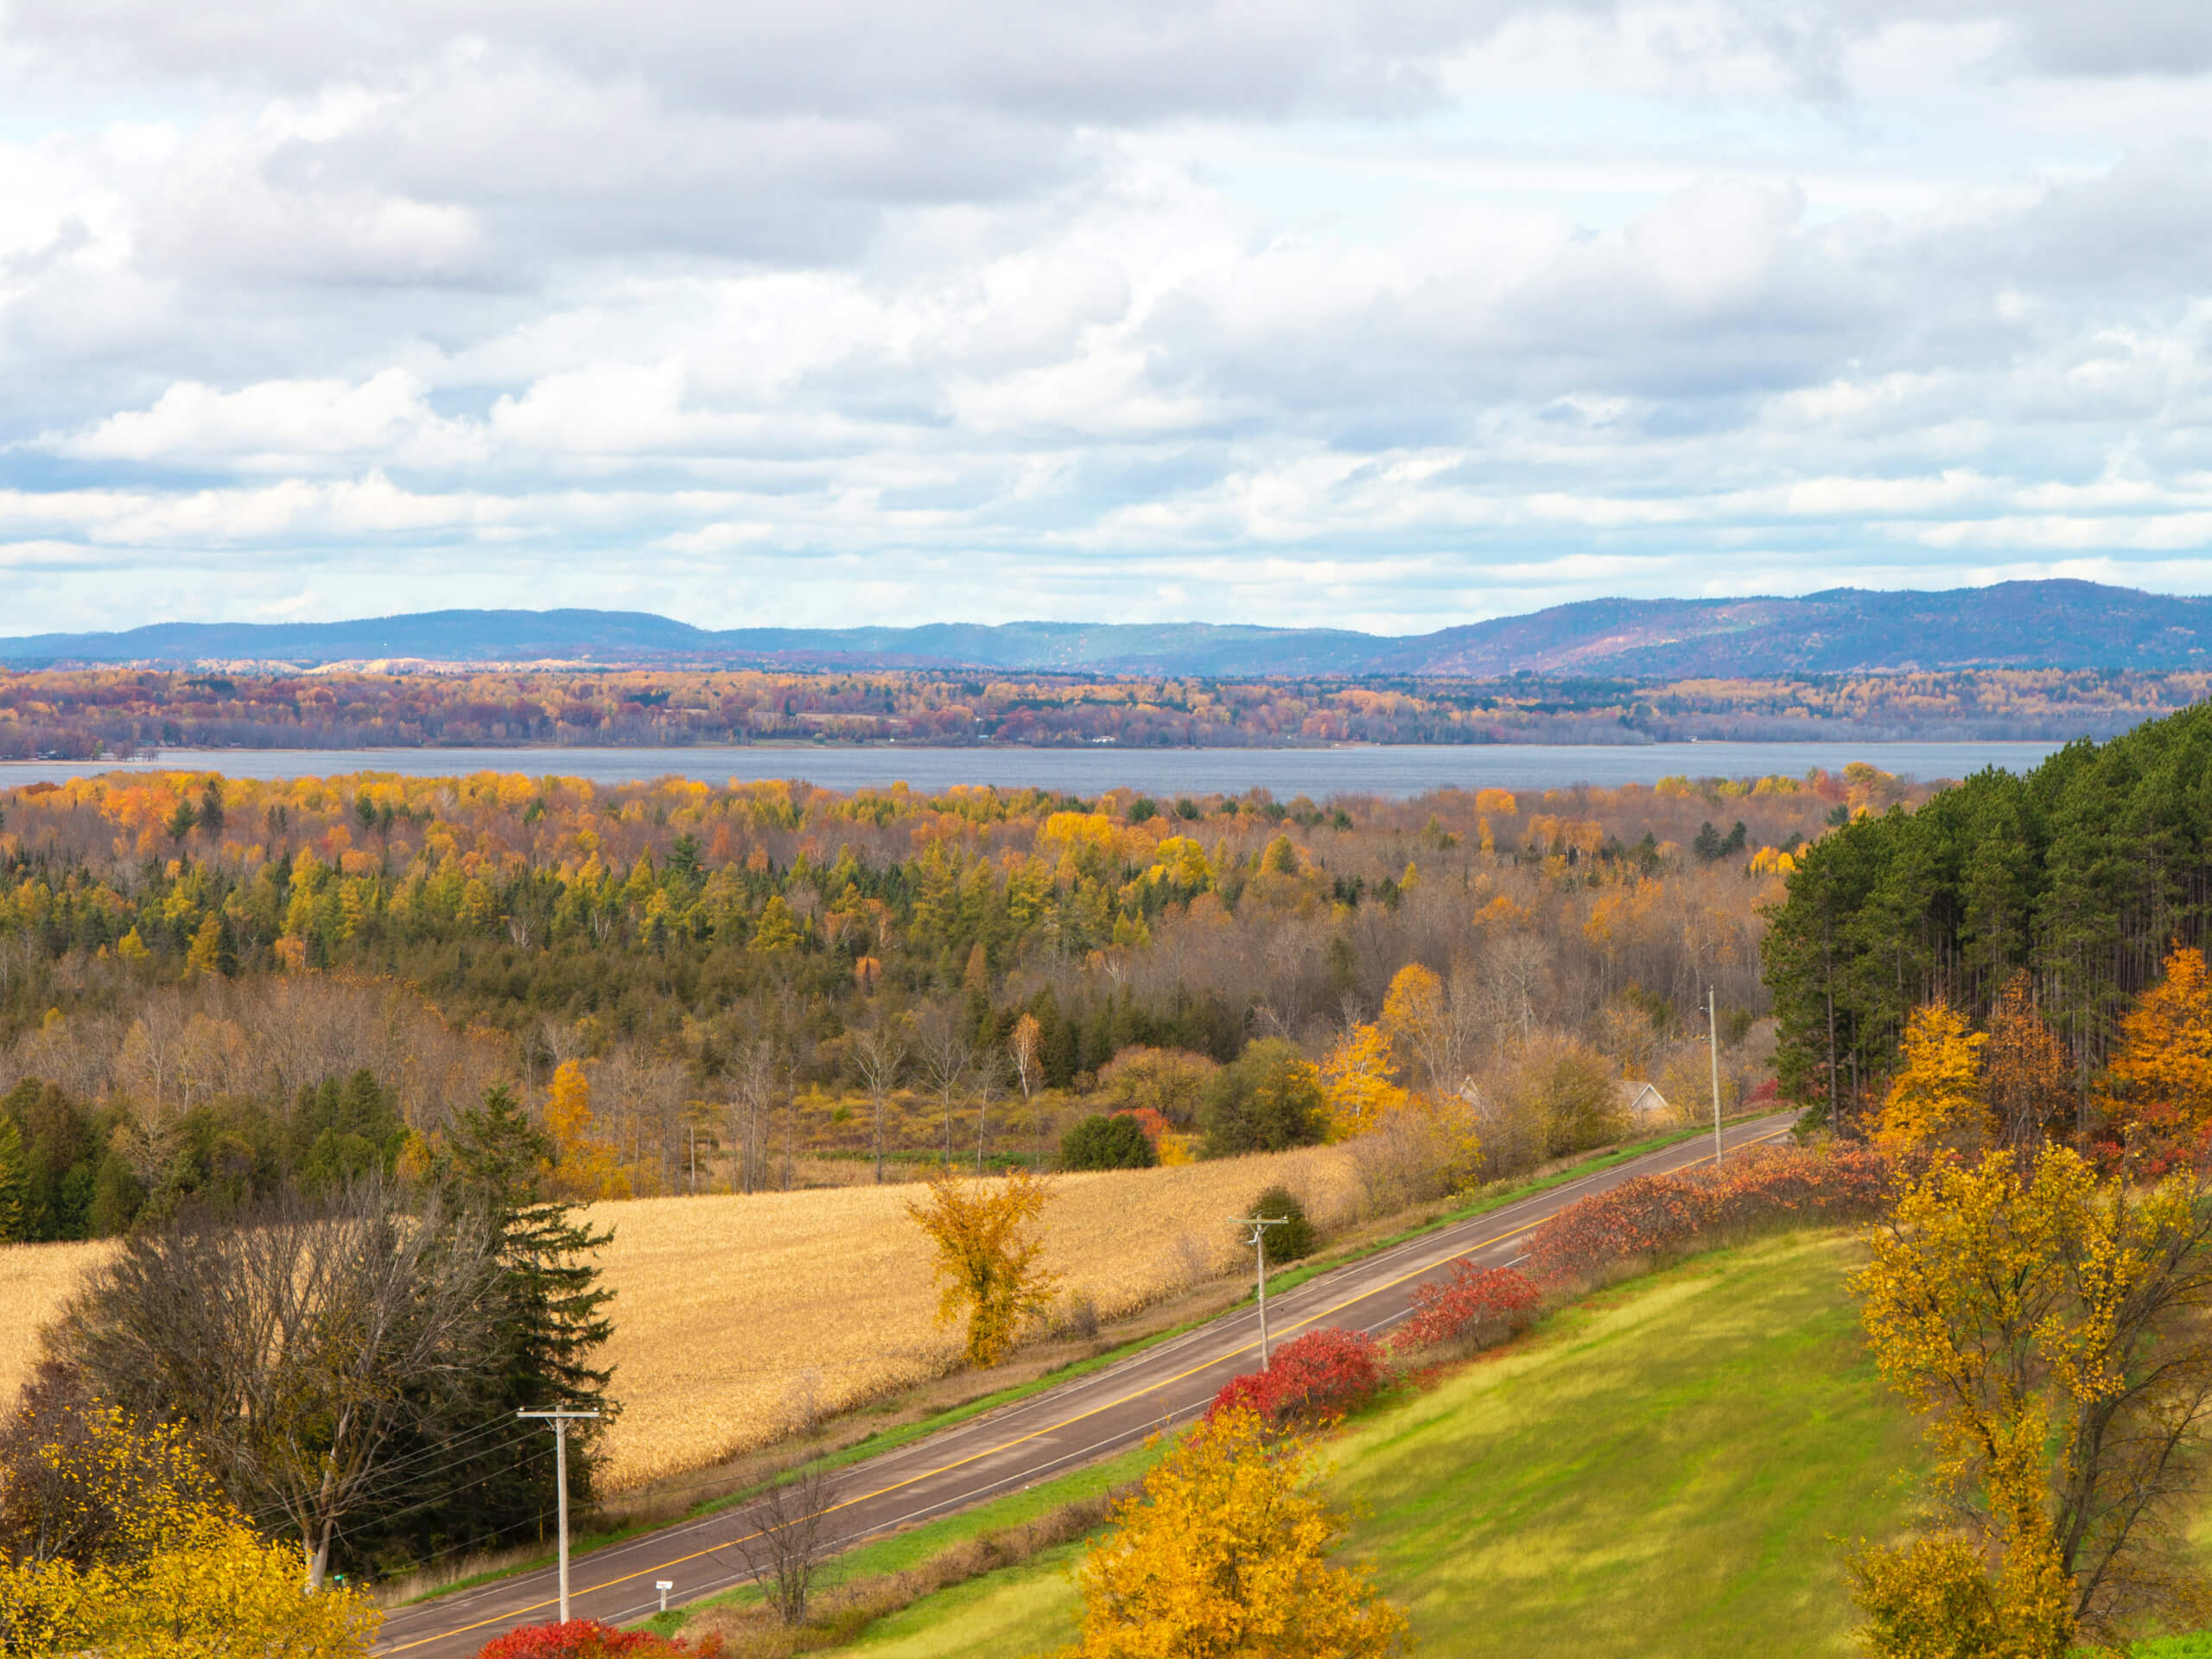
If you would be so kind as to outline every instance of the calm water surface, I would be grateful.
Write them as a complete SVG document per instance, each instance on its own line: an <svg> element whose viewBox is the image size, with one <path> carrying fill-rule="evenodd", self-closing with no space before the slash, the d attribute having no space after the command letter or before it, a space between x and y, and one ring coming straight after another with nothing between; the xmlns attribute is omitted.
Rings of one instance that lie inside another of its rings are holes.
<svg viewBox="0 0 2212 1659"><path fill-rule="evenodd" d="M1919 781L1961 778L1989 767L2026 771L2062 746L2055 742L1703 742L1633 746L1362 746L1293 750L1067 748L770 746L681 748L513 748L169 751L140 762L0 762L0 787L154 767L216 771L236 778L273 779L375 771L418 777L457 776L483 771L579 777L607 785L674 774L713 784L787 778L842 791L900 781L929 791L955 784L984 784L1090 794L1122 785L1163 795L1236 792L1263 786L1281 798L1364 794L1402 798L1448 786L1529 788L1652 782L1669 775L1751 777L1838 769L1856 760Z"/></svg>

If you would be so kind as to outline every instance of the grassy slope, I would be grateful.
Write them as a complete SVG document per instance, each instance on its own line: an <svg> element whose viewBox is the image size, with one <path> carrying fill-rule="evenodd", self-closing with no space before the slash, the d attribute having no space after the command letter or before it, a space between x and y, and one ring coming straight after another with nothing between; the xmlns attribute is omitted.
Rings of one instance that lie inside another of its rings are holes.
<svg viewBox="0 0 2212 1659"><path fill-rule="evenodd" d="M1387 1407L1353 1427L1334 1447L1333 1491L1363 1512L1348 1548L1371 1559L1384 1589L1408 1608L1425 1650L1433 1653L1698 1655L1845 1652L1851 1620L1837 1564L1838 1540L1889 1531L1905 1511L1917 1438L1866 1364L1840 1281L1856 1247L1834 1236L1802 1236L1704 1257L1567 1309L1517 1350L1464 1369L1433 1390ZM942 1593L878 1625L855 1649L874 1659L1008 1659L1049 1651L1075 1631L1070 1554Z"/></svg>

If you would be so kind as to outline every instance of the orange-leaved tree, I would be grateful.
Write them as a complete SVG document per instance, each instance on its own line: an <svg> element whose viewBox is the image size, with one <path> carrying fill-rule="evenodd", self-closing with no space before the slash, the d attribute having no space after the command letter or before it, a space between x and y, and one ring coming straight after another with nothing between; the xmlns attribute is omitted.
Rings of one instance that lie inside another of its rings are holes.
<svg viewBox="0 0 2212 1659"><path fill-rule="evenodd" d="M2066 1131L2075 1114L2075 1097L2068 1052L2036 1007L2031 978L2024 969L2010 978L1993 1011L1980 1060L1983 1092L1994 1120L1995 1132L2005 1143L2022 1149Z"/></svg>
<svg viewBox="0 0 2212 1659"><path fill-rule="evenodd" d="M931 1183L928 1204L909 1203L907 1211L936 1247L936 1273L942 1287L938 1319L946 1323L967 1314L967 1357L980 1367L994 1364L1012 1349L1024 1323L1048 1307L1057 1276L1042 1267L1043 1241L1033 1227L1052 1194L1048 1182L1018 1169L1004 1179L968 1179L947 1173Z"/></svg>
<svg viewBox="0 0 2212 1659"><path fill-rule="evenodd" d="M1248 1407L1226 1410L1190 1432L1147 1477L1139 1493L1118 1507L1115 1529L1091 1545L1079 1575L1084 1602L1084 1632L1069 1659L1382 1659L1404 1649L1406 1622L1360 1569L1331 1564L1326 1556L1346 1524L1313 1491L1314 1454L1310 1443L1298 1437L1279 1437Z"/></svg>
<svg viewBox="0 0 2212 1659"><path fill-rule="evenodd" d="M2196 1177L2178 1174L2149 1192L2104 1182L2073 1148L2046 1144L2028 1172L2012 1148L1990 1148L1976 1164L1940 1160L1909 1186L1869 1241L1874 1260L1852 1281L1874 1358L1893 1389L1922 1414L1952 1526L1897 1548L1861 1549L1850 1563L1872 1651L1899 1659L1959 1653L2059 1659L2082 1637L2109 1642L2141 1618L2195 1629L2212 1610L2212 1592L2185 1548L2198 1471L2212 1443L2212 1211Z"/></svg>
<svg viewBox="0 0 2212 1659"><path fill-rule="evenodd" d="M1939 1001L1916 1008L1910 1016L1903 1046L1903 1066L1891 1085L1875 1139L1885 1146L1900 1149L1936 1146L1979 1147L1986 1143L1992 1127L1981 1077L1980 1052L1986 1040L1959 1012Z"/></svg>
<svg viewBox="0 0 2212 1659"><path fill-rule="evenodd" d="M2164 977L2146 990L2120 1021L2119 1038L2099 1090L2099 1103L2126 1143L2160 1161L2202 1144L2212 1129L2212 985L2202 950L2177 947L2165 959Z"/></svg>
<svg viewBox="0 0 2212 1659"><path fill-rule="evenodd" d="M1389 1043L1378 1026L1358 1022L1349 1028L1320 1064L1320 1077L1328 1112L1331 1139L1342 1141L1376 1128L1389 1115L1406 1106L1409 1096L1393 1078Z"/></svg>

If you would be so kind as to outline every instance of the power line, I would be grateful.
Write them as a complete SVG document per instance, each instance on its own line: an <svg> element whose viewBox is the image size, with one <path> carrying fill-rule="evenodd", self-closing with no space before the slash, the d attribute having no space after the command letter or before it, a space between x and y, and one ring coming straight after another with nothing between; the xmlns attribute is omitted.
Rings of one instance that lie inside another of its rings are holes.
<svg viewBox="0 0 2212 1659"><path fill-rule="evenodd" d="M409 1455L381 1468L378 1475L387 1478L398 1471L432 1459L443 1458L473 1441L482 1440L495 1431L511 1427L512 1424L505 1419L495 1419ZM280 1503L271 1510L246 1511L247 1518L257 1525L289 1511Z"/></svg>

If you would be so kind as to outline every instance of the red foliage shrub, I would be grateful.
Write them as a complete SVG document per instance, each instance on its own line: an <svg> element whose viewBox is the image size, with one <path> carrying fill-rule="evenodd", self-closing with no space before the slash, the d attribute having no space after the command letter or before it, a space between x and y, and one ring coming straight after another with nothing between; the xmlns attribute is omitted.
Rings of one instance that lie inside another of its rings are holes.
<svg viewBox="0 0 2212 1659"><path fill-rule="evenodd" d="M1538 1287L1520 1272L1510 1268L1484 1268L1460 1259L1451 1263L1451 1278L1444 1282L1427 1281L1414 1287L1413 1313L1392 1337L1392 1347L1402 1353L1450 1339L1489 1324L1516 1329L1532 1318L1542 1299Z"/></svg>
<svg viewBox="0 0 2212 1659"><path fill-rule="evenodd" d="M1332 1420L1373 1396L1384 1382L1381 1345L1364 1333L1330 1326L1310 1332L1275 1349L1265 1370L1237 1376L1222 1389L1209 1408L1208 1418L1235 1405L1249 1408L1271 1424Z"/></svg>
<svg viewBox="0 0 2212 1659"><path fill-rule="evenodd" d="M721 1637L710 1636L696 1645L644 1631L625 1631L593 1619L574 1619L568 1622L518 1628L485 1644L476 1659L712 1659L724 1651Z"/></svg>
<svg viewBox="0 0 2212 1659"><path fill-rule="evenodd" d="M1895 1166L1887 1155L1871 1148L1762 1148L1732 1154L1718 1173L1708 1166L1663 1175L1634 1178L1605 1192L1584 1198L1538 1227L1529 1238L1528 1256L1532 1275L1541 1283L1584 1278L1620 1261L1681 1251L1697 1240L1783 1221L1837 1222L1870 1218L1886 1208L1893 1186Z"/></svg>
<svg viewBox="0 0 2212 1659"><path fill-rule="evenodd" d="M1158 1109L1151 1107L1138 1107L1111 1113L1112 1116L1127 1116L1135 1119L1157 1153L1162 1136L1173 1130L1170 1122Z"/></svg>

